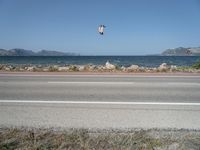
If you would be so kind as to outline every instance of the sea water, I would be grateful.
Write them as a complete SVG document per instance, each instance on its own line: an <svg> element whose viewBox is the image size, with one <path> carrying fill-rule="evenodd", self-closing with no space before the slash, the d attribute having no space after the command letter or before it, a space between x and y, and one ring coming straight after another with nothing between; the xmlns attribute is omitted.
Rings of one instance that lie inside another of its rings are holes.
<svg viewBox="0 0 200 150"><path fill-rule="evenodd" d="M200 56L0 56L0 64L8 64L17 65L21 64L40 65L64 65L69 64L84 65L88 64L99 65L104 65L108 61L113 64L120 66L125 66L125 67L129 66L133 64L146 67L158 67L161 63L166 63L170 65L183 66L190 66L199 61L200 61Z"/></svg>

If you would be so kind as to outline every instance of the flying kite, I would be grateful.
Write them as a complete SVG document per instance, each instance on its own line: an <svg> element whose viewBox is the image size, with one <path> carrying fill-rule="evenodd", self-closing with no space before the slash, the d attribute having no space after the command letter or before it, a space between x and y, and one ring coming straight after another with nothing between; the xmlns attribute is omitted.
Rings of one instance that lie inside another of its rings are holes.
<svg viewBox="0 0 200 150"><path fill-rule="evenodd" d="M107 26L103 25L99 25L98 30L99 34L103 35L104 33L104 28Z"/></svg>

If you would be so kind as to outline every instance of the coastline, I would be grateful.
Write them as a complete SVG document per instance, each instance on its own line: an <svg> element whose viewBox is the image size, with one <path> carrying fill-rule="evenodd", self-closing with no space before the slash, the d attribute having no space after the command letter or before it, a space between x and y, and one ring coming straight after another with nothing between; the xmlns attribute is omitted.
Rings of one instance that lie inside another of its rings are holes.
<svg viewBox="0 0 200 150"><path fill-rule="evenodd" d="M125 74L142 73L146 74L151 73L170 73L168 74L175 73L200 73L200 69L197 69L193 67L169 65L165 63L161 63L159 67L146 67L140 66L133 64L127 67L114 65L108 62L107 61L105 65L92 65L88 64L84 65L75 65L71 64L59 65L37 65L25 64L21 65L17 64L13 65L9 64L0 64L0 72L48 72L67 73L82 73L103 74Z"/></svg>

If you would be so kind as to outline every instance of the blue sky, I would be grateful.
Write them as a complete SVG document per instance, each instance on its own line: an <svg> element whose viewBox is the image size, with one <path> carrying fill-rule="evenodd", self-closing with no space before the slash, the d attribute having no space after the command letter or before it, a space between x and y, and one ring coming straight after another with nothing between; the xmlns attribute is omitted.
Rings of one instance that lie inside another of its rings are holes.
<svg viewBox="0 0 200 150"><path fill-rule="evenodd" d="M0 0L0 48L8 49L15 48L22 48L37 51L41 49L56 50L60 51L80 53L82 55L136 55L157 54L168 48L182 47L193 47L200 46L200 0ZM105 24L107 27L103 36L98 34L97 29L99 24Z"/></svg>

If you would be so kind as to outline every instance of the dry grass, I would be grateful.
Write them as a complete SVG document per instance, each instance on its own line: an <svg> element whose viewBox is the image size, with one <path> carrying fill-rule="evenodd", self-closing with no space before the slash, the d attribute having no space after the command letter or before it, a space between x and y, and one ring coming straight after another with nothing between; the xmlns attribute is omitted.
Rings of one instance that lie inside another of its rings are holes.
<svg viewBox="0 0 200 150"><path fill-rule="evenodd" d="M97 149L101 150L105 149L110 150L127 150L132 149L139 150L174 149L181 149L185 150L190 149L200 149L200 131L171 130L158 130L154 129L148 130L98 130L76 129L61 130L43 129L38 129L16 128L0 128L0 150L17 149L28 149L32 150L47 149L64 149L73 150L71 149L80 150L90 150Z"/></svg>

